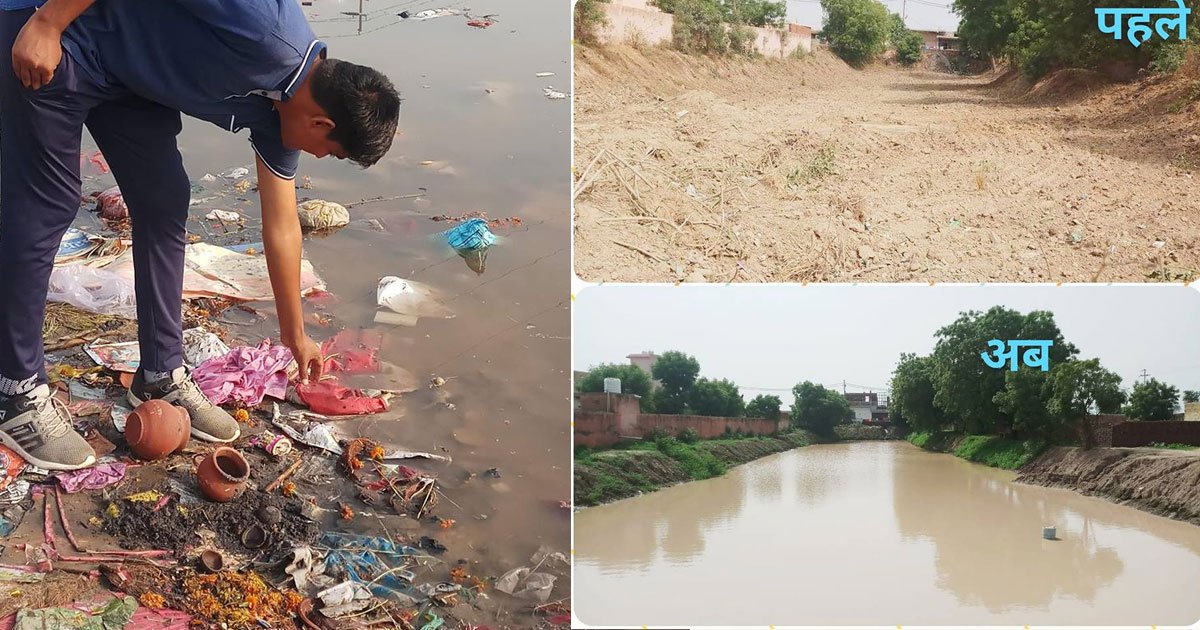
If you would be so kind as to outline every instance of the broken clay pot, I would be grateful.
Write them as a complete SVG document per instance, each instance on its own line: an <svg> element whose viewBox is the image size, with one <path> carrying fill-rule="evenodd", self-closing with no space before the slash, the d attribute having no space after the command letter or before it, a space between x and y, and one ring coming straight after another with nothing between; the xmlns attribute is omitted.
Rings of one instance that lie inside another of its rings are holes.
<svg viewBox="0 0 1200 630"><path fill-rule="evenodd" d="M219 502L228 502L237 496L245 488L250 472L249 464L239 452L229 447L218 447L201 461L196 472L199 487L206 498Z"/></svg>
<svg viewBox="0 0 1200 630"><path fill-rule="evenodd" d="M161 459L184 448L189 440L191 426L190 417L185 409L160 400L149 400L139 405L128 417L124 433L131 450L140 458L149 461Z"/></svg>

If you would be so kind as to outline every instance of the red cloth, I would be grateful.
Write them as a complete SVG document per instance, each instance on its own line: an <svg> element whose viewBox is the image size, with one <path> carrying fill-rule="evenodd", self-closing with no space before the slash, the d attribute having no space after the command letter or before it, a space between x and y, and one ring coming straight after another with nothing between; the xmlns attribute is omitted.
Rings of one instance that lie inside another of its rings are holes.
<svg viewBox="0 0 1200 630"><path fill-rule="evenodd" d="M324 369L328 373L362 374L379 372L381 367L377 355L378 348L382 341L381 335L367 331L344 330L334 337L326 341L322 346L322 356L331 357L326 360Z"/></svg>
<svg viewBox="0 0 1200 630"><path fill-rule="evenodd" d="M367 396L361 390L342 386L333 381L325 380L317 383L298 384L296 390L302 402L314 412L326 415L361 415L378 413L387 410L388 406L384 399Z"/></svg>

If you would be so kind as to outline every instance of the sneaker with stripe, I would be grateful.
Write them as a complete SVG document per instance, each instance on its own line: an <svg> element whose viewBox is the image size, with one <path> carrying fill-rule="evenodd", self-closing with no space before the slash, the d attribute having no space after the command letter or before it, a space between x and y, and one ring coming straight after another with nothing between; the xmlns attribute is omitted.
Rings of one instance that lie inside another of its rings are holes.
<svg viewBox="0 0 1200 630"><path fill-rule="evenodd" d="M63 403L52 396L48 385L41 385L26 394L9 397L0 403L0 442L22 456L29 464L46 470L65 471L78 470L92 465L96 461L94 450L73 427L69 411Z"/></svg>

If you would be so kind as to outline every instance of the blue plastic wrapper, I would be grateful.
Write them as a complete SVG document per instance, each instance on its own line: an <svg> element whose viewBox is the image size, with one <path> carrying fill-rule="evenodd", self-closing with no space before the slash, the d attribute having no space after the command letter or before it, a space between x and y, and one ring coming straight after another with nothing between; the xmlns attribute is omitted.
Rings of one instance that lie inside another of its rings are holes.
<svg viewBox="0 0 1200 630"><path fill-rule="evenodd" d="M402 569L394 570L387 559L399 560L407 556L428 556L425 552L410 546L396 545L388 539L335 532L326 532L318 544L329 549L325 558L327 572L344 571L351 580L365 585L377 597L394 598L396 594L401 594L420 601L425 596L412 585L413 573Z"/></svg>
<svg viewBox="0 0 1200 630"><path fill-rule="evenodd" d="M442 233L449 245L456 251L474 251L488 248L495 244L497 239L488 227L487 221L481 218L473 218L447 231Z"/></svg>

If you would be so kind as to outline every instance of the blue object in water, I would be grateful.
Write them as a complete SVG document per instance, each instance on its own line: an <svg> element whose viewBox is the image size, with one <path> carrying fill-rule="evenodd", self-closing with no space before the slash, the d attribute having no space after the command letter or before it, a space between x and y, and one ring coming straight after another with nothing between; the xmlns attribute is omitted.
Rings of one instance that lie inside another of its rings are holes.
<svg viewBox="0 0 1200 630"><path fill-rule="evenodd" d="M471 251L485 249L496 243L496 237L488 227L487 221L481 218L473 218L443 233L450 246L457 251Z"/></svg>
<svg viewBox="0 0 1200 630"><path fill-rule="evenodd" d="M416 576L410 571L394 567L384 559L401 560L406 557L427 555L418 549L402 545L398 546L388 539L335 532L326 532L318 545L329 549L324 560L327 569L344 571L352 581L364 584L376 596L394 599L397 593L419 600L424 599L423 595L413 587L412 581Z"/></svg>

